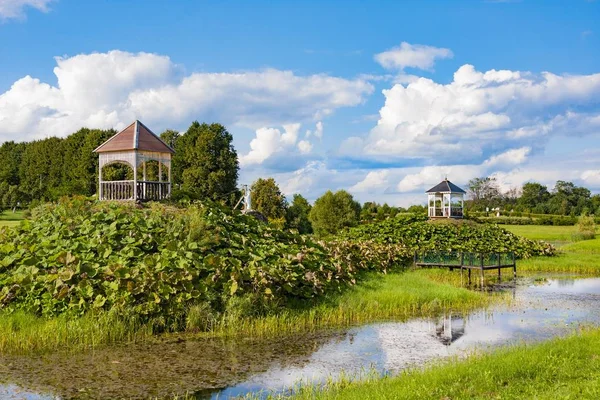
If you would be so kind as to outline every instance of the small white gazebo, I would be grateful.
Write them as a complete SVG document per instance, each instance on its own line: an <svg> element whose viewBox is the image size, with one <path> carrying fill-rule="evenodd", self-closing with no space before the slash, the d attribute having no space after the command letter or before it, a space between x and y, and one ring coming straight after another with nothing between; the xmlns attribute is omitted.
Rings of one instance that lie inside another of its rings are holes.
<svg viewBox="0 0 600 400"><path fill-rule="evenodd" d="M131 200L136 201L161 200L169 197L171 193L171 157L175 151L163 141L140 121L136 120L122 131L113 136L93 151L99 154L99 187L98 194L99 200ZM114 163L126 164L133 169L133 180L107 181L103 180L103 168ZM148 181L146 165L148 161L156 161L158 165L158 176L156 181ZM163 168L167 168L167 180L163 181ZM142 180L138 179L138 173L140 166L142 170Z"/></svg>
<svg viewBox="0 0 600 400"><path fill-rule="evenodd" d="M428 214L429 218L463 218L464 196L467 193L462 189L451 182L446 177L446 179L427 191L428 197Z"/></svg>

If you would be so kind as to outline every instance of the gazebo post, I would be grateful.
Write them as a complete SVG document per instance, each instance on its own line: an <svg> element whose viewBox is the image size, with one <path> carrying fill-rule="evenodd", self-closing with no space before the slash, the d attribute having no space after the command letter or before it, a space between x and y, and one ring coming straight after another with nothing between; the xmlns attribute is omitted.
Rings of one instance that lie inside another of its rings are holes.
<svg viewBox="0 0 600 400"><path fill-rule="evenodd" d="M147 197L146 180L147 182L146 166L146 162L144 158L143 165L143 196L145 200Z"/></svg>
<svg viewBox="0 0 600 400"><path fill-rule="evenodd" d="M135 202L138 198L137 193L137 168L138 160L137 151L134 151L134 161L133 176L134 180L133 185L133 199Z"/></svg>
<svg viewBox="0 0 600 400"><path fill-rule="evenodd" d="M172 167L171 156L169 153L169 157L168 176L168 180L169 184L168 189L168 194L170 198L172 191L172 177L171 173Z"/></svg>
<svg viewBox="0 0 600 400"><path fill-rule="evenodd" d="M158 163L158 172L159 190L159 199L162 199L162 158Z"/></svg>
<svg viewBox="0 0 600 400"><path fill-rule="evenodd" d="M98 198L99 200L103 200L103 183L102 166L100 162L99 164L99 185L98 194L99 194Z"/></svg>

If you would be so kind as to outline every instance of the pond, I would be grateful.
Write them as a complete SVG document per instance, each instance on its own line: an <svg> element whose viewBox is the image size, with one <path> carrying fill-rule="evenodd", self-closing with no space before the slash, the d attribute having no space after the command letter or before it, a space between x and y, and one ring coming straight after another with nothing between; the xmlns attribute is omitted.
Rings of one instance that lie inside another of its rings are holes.
<svg viewBox="0 0 600 400"><path fill-rule="evenodd" d="M176 393L194 393L198 399L225 398L258 392L285 391L299 382L318 383L341 374L356 375L370 371L386 374L394 374L408 367L418 366L447 356L462 356L477 350L484 350L506 344L542 340L571 332L579 327L600 324L600 278L578 279L564 277L546 279L520 278L516 287L509 289L517 300L510 305L498 305L490 309L465 315L449 314L431 319L416 319L405 322L390 322L371 324L338 330L330 330L268 340L250 339L225 340L219 339L187 340L172 338L150 343L118 346L75 354L57 352L33 358L13 357L0 357L0 399L112 398L119 397L134 398L163 397Z"/></svg>

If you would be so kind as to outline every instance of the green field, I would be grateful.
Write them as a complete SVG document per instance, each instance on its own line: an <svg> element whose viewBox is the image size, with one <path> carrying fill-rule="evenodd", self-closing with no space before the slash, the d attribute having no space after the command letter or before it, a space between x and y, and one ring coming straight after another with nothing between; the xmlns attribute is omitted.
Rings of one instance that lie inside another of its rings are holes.
<svg viewBox="0 0 600 400"><path fill-rule="evenodd" d="M550 242L566 242L571 241L571 235L577 231L577 226L556 226L534 225L502 225L503 228L515 234L534 240L544 240Z"/></svg>
<svg viewBox="0 0 600 400"><path fill-rule="evenodd" d="M13 212L9 210L9 211L0 212L0 227L5 226L13 226L17 225L21 222L20 221L24 219L24 211L16 211L14 214Z"/></svg>

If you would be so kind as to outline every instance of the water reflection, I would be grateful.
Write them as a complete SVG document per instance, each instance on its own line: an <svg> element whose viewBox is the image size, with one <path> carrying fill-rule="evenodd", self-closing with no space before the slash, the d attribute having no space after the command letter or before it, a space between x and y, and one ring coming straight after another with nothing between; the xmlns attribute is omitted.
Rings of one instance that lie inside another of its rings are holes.
<svg viewBox="0 0 600 400"><path fill-rule="evenodd" d="M65 398L77 397L82 393L97 398L113 397L117 393L129 398L143 398L197 390L199 398L223 398L261 391L282 391L300 382L319 382L344 374L359 374L371 368L383 374L394 373L444 357L465 355L477 349L484 349L510 343L545 339L570 332L579 325L600 324L600 279L550 279L541 281L523 281L515 291L516 303L510 306L497 306L492 310L477 312L465 316L454 313L431 319L416 319L408 322L371 324L335 332L320 332L295 337L264 341L245 339L234 341L204 340L113 347L100 351L75 355L54 354L33 360L0 358L0 372L12 382L42 390L52 390ZM36 393L17 394L17 386L0 386L0 398L49 399Z"/></svg>
<svg viewBox="0 0 600 400"><path fill-rule="evenodd" d="M482 350L505 344L545 339L570 332L580 324L600 324L600 279L551 279L541 282L522 282L515 292L517 302L511 306L499 306L492 310L473 313L467 316L450 314L434 319L418 319L403 323L388 323L374 324L350 329L344 339L331 341L312 354L307 363L301 366L275 365L265 372L224 390L212 398L223 398L258 391L282 391L299 382L321 382L328 378L334 378L340 374L359 374L367 368L372 368L383 374L396 373L411 366L417 366L442 357L463 356L475 350Z"/></svg>

